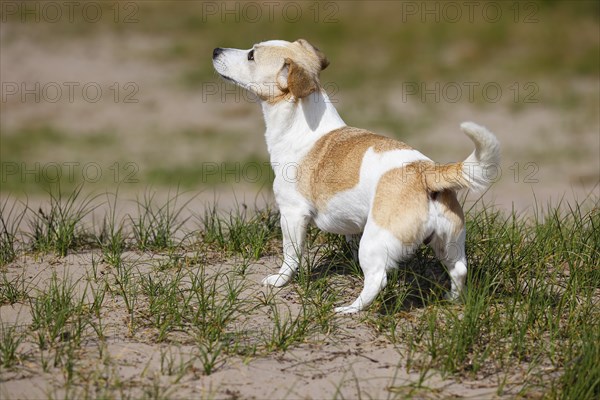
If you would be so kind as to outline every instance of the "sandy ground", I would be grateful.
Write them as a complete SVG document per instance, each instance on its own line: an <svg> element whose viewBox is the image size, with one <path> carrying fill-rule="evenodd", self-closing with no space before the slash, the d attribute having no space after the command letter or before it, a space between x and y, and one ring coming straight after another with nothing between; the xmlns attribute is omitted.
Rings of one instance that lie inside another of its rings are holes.
<svg viewBox="0 0 600 400"><path fill-rule="evenodd" d="M207 376L202 373L202 365L196 357L195 345L184 342L177 345L177 337L170 337L172 344L154 343L151 332L140 328L133 335L129 334L125 322L127 316L121 297L111 295L105 302L102 313L106 339L101 343L89 331L76 355L77 383L65 389L64 368L52 367L44 371L39 361L35 344L26 339L20 346L20 352L27 355L22 366L14 370L1 372L0 392L5 399L60 397L79 398L86 394L94 397L102 393L103 385L113 388L112 395L119 394L119 386L128 395L148 397L147 389L158 382L164 390L163 395L170 398L228 398L233 399L294 398L404 398L409 395L420 398L513 398L523 386L529 372L520 366L506 374L482 374L476 378L460 380L445 378L432 370L423 377L407 368L407 349L391 343L358 317L342 316L336 318L336 334L313 337L307 343L294 345L286 352L276 351L268 355L248 356L229 356L219 361L214 372ZM89 295L88 280L92 276L91 259L101 255L88 252L60 258L50 256L23 257L9 266L7 276L11 279L24 274L25 286L45 289L53 273L60 277L68 276L76 285L76 296ZM249 266L243 297L255 302L270 292L259 283L265 275L276 268L278 257L267 257ZM0 306L0 319L2 323L26 329L31 322L31 312L28 304ZM263 328L270 329L274 319L268 307L258 307L241 322L247 331L258 336ZM298 313L300 301L295 284L276 292L286 313ZM127 252L125 258L139 262L141 274L149 273L162 256ZM191 361L182 377L173 372L169 373L161 359L167 353L175 366ZM226 263L211 266L208 270L215 272L232 266ZM101 276L110 273L107 265L100 265L95 273ZM529 394L534 396L535 390L529 389ZM348 280L343 275L337 281ZM499 390L502 381L505 385Z"/></svg>

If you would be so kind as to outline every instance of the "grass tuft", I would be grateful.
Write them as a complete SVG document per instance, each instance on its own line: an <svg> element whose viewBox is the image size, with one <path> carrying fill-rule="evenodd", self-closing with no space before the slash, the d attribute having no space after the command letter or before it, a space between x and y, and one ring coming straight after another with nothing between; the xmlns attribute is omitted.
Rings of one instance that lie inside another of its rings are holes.
<svg viewBox="0 0 600 400"><path fill-rule="evenodd" d="M28 297L28 291L25 283L24 274L18 275L11 279L9 279L6 273L2 271L2 275L0 287L0 305L8 304L12 305L16 303L25 301Z"/></svg>
<svg viewBox="0 0 600 400"><path fill-rule="evenodd" d="M157 205L155 197L156 193L150 193L146 192L142 200L138 199L137 204L138 213L136 217L130 216L130 220L133 230L136 245L140 250L145 251L151 250L155 251L159 251L171 249L177 246L181 241L176 239L175 236L185 223L187 219L179 219L186 206L193 198L188 200L182 205L178 206L177 203L181 195L177 190L174 195L169 194L165 202Z"/></svg>
<svg viewBox="0 0 600 400"><path fill-rule="evenodd" d="M33 212L34 216L30 223L30 235L32 250L42 252L54 252L60 256L66 256L68 251L90 244L89 236L80 225L85 216L89 214L96 207L91 203L95 200L94 196L82 195L83 185L79 185L66 196L61 190L60 186L50 187L48 191L49 201L49 209L39 208L37 212Z"/></svg>
<svg viewBox="0 0 600 400"><path fill-rule="evenodd" d="M124 232L125 221L117 221L116 214L117 207L118 191L114 194L112 203L110 193L106 193L108 210L102 222L101 230L96 237L96 241L102 250L104 259L108 264L116 267L121 262L121 254L126 250L126 235Z"/></svg>
<svg viewBox="0 0 600 400"><path fill-rule="evenodd" d="M14 326L6 326L2 323L0 323L0 365L4 368L8 369L19 362L20 356L18 352L18 349L24 338L24 335L18 331Z"/></svg>
<svg viewBox="0 0 600 400"><path fill-rule="evenodd" d="M9 208L9 197L0 204L0 266L5 265L11 262L16 258L18 250L18 238L19 228L27 212L27 208L20 210L17 207L17 201L13 201Z"/></svg>
<svg viewBox="0 0 600 400"><path fill-rule="evenodd" d="M76 286L66 276L60 279L53 273L46 289L39 291L38 295L30 298L32 320L31 329L36 332L40 351L56 345L60 342L72 341L80 343L89 321L85 297L85 293L77 297Z"/></svg>
<svg viewBox="0 0 600 400"><path fill-rule="evenodd" d="M279 215L268 208L264 210L256 210L249 215L247 205L243 204L227 215L222 216L218 213L215 205L206 209L204 215L200 220L202 229L202 241L212 247L215 251L224 252L228 254L239 254L244 258L257 259L269 252L272 239L280 235L279 226Z"/></svg>

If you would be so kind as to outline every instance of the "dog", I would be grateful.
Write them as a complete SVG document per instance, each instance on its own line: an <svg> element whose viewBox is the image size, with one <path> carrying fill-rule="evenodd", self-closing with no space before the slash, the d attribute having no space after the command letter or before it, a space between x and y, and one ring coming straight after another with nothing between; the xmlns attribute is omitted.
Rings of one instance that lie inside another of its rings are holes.
<svg viewBox="0 0 600 400"><path fill-rule="evenodd" d="M472 122L461 123L461 129L474 142L475 150L462 162L440 165L406 144L362 129L347 126L339 115L320 83L319 74L330 64L323 52L302 38L292 42L273 40L257 43L250 49L214 48L212 57L214 68L221 77L252 92L260 101L266 125L266 141L274 174L273 192L280 211L283 240L283 262L278 273L264 278L263 285L279 287L289 282L299 268L308 224L312 222L323 231L345 235L348 242L359 242L357 257L364 275L364 285L359 296L351 305L334 308L337 313L355 313L369 306L387 283L387 272L411 255L423 243L430 244L438 258L446 267L451 280L451 288L446 298L458 301L464 288L467 271L465 248L465 220L456 192L462 189L482 191L490 185L488 169L498 167L500 151L498 139L489 130Z"/></svg>

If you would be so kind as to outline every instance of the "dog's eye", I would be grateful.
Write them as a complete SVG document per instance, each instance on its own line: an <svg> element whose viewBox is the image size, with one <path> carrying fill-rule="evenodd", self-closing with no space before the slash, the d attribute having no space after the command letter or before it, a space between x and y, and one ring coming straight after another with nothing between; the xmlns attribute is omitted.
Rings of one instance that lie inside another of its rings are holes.
<svg viewBox="0 0 600 400"><path fill-rule="evenodd" d="M254 50L251 50L248 54L248 60L250 61L254 61Z"/></svg>

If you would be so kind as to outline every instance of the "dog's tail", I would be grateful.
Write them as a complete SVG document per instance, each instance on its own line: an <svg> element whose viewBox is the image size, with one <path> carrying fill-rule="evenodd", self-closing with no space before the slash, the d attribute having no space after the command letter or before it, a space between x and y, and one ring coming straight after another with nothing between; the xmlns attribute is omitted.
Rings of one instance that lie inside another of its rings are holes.
<svg viewBox="0 0 600 400"><path fill-rule="evenodd" d="M480 192L488 188L499 172L500 146L498 141L494 134L484 127L472 122L465 122L461 124L461 129L475 143L475 149L469 157L462 162L443 165L434 164L427 166L423 172L423 176L427 189L432 192L437 192L449 189L456 190L465 189L469 189L475 192Z"/></svg>

